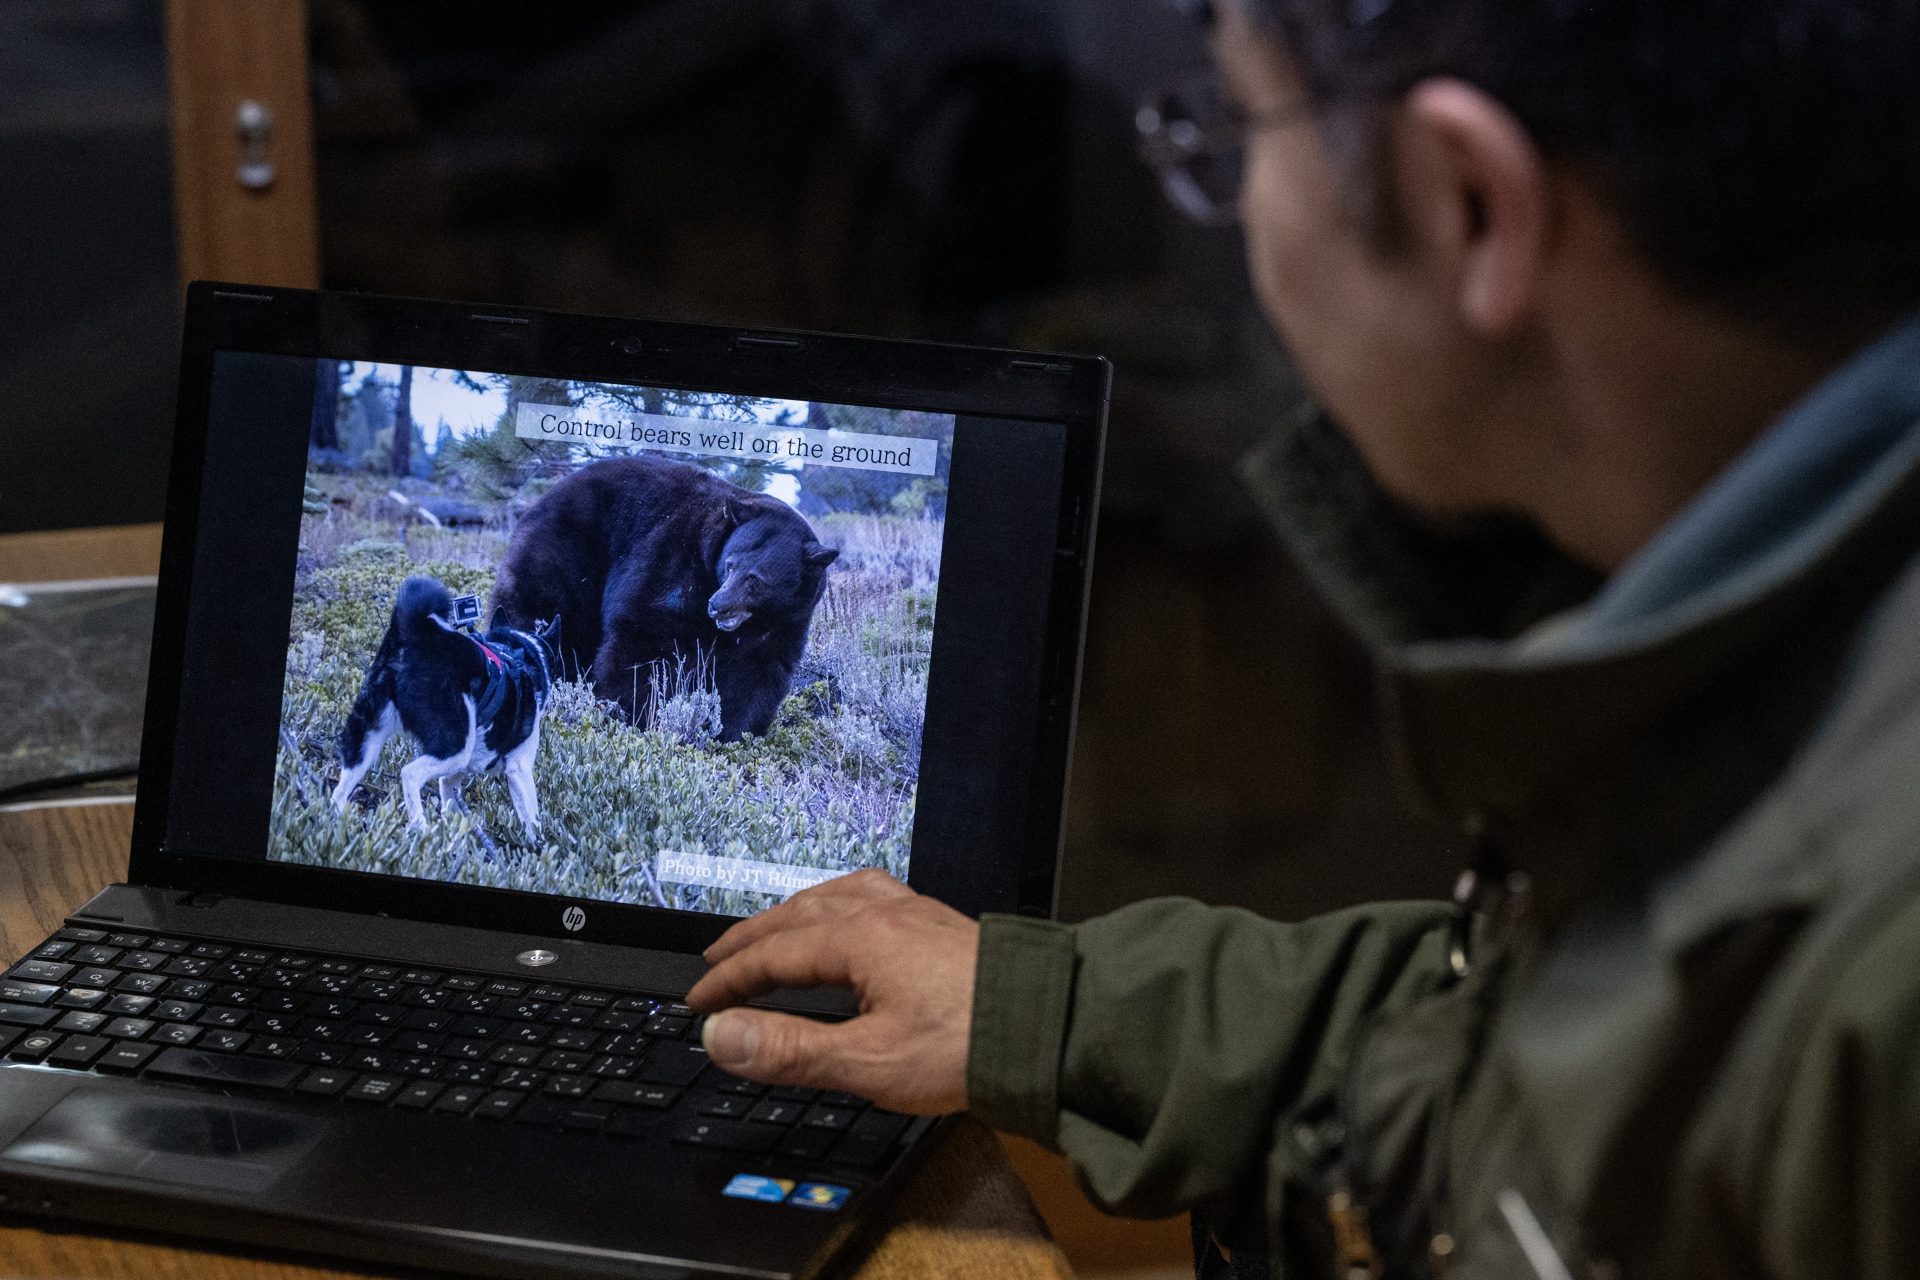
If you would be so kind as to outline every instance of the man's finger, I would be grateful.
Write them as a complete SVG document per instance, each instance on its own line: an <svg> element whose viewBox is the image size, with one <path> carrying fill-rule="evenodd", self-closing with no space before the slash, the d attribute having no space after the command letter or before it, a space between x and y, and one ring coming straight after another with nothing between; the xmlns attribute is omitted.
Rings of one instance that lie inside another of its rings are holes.
<svg viewBox="0 0 1920 1280"><path fill-rule="evenodd" d="M706 1019L701 1036L712 1064L731 1073L769 1084L856 1091L852 1064L844 1059L845 1024L830 1024L794 1015L747 1009L730 1009Z"/></svg>
<svg viewBox="0 0 1920 1280"><path fill-rule="evenodd" d="M849 932L829 925L812 925L776 933L738 952L717 964L687 993L686 1002L702 1014L742 1002L782 987L801 989L826 985L850 985Z"/></svg>
<svg viewBox="0 0 1920 1280"><path fill-rule="evenodd" d="M703 956L711 964L715 964L764 938L781 931L820 922L824 916L841 913L877 899L912 892L885 873L862 871L830 880L796 894L788 900L735 925L708 947Z"/></svg>

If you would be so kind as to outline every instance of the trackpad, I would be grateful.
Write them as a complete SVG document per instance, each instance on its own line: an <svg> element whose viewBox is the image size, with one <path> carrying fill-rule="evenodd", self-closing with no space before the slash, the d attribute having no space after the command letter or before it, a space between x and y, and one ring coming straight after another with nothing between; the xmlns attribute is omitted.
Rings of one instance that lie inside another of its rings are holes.
<svg viewBox="0 0 1920 1280"><path fill-rule="evenodd" d="M325 1124L302 1115L211 1100L131 1096L122 1090L78 1090L69 1094L0 1153L0 1158L73 1171L86 1171L239 1192L262 1191L318 1142L327 1130Z"/></svg>

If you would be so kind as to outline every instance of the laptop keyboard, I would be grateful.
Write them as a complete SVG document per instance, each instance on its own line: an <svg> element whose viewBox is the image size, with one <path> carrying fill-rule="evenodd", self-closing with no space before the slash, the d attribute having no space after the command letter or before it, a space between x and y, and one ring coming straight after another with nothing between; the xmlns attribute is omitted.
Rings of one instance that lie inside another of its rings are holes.
<svg viewBox="0 0 1920 1280"><path fill-rule="evenodd" d="M0 1056L44 1066L429 1113L456 1122L520 1124L873 1170L892 1157L911 1118L872 1107L850 1094L761 1086L709 1065L691 1009L673 999L205 940L64 927L0 979Z"/></svg>

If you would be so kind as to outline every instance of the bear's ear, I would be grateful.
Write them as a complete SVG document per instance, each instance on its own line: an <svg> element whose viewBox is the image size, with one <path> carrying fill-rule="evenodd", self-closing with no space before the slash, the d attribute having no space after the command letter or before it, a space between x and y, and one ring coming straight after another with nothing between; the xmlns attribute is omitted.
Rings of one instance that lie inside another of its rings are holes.
<svg viewBox="0 0 1920 1280"><path fill-rule="evenodd" d="M808 545L803 552L805 561L809 566L824 568L834 562L840 554L840 549L815 542Z"/></svg>
<svg viewBox="0 0 1920 1280"><path fill-rule="evenodd" d="M752 517L752 512L748 504L738 497L730 495L726 498L725 513L729 523L736 526L746 523Z"/></svg>

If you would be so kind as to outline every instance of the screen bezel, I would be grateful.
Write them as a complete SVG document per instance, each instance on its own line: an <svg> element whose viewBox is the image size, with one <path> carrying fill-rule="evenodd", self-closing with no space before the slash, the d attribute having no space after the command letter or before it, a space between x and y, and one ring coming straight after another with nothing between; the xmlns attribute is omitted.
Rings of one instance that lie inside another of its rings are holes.
<svg viewBox="0 0 1920 1280"><path fill-rule="evenodd" d="M137 884L539 935L696 953L734 922L728 917L201 853L168 844L167 831L187 618L200 517L201 464L207 445L215 354L226 351L487 370L538 377L565 377L1057 423L1066 434L1033 751L1017 885L1009 902L951 904L976 916L985 905L1044 917L1054 910L1110 374L1105 359L773 330L745 330L362 295L197 282L188 288L178 402L129 876ZM574 932L562 923L568 906L583 907L587 924Z"/></svg>

